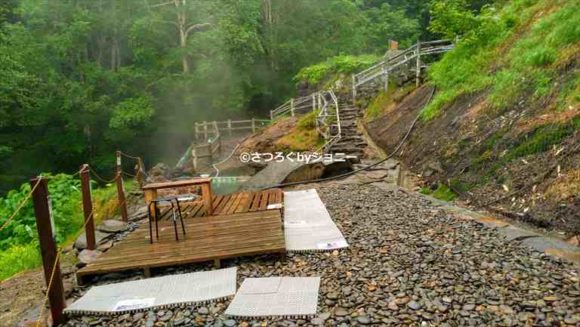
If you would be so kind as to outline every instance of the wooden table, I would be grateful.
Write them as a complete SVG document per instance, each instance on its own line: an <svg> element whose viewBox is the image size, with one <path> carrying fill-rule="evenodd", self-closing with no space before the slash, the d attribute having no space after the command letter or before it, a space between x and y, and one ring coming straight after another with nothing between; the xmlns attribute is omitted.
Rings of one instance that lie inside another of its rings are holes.
<svg viewBox="0 0 580 327"><path fill-rule="evenodd" d="M157 192L159 189L174 188L185 187L189 186L200 185L202 193L202 200L208 216L212 214L212 210L213 206L212 199L213 196L211 188L211 178L194 178L192 179L182 180L165 182L153 183L148 184L143 187L145 201L147 205L157 198Z"/></svg>

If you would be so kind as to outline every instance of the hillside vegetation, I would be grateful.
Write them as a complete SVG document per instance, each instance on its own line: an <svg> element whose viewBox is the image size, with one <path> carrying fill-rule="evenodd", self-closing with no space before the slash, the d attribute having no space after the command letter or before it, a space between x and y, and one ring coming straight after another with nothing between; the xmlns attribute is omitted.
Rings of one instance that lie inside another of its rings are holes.
<svg viewBox="0 0 580 327"><path fill-rule="evenodd" d="M580 170L580 94L579 77L580 41L580 3L576 1L514 0L483 7L478 15L463 5L462 1L439 2L432 9L433 21L429 29L450 38L460 37L457 47L428 69L428 83L437 90L430 104L424 106L413 105L427 99L429 93L423 88L415 91L369 124L372 136L385 148L392 149L395 141L401 138L412 118L419 114L422 118L402 153L403 160L413 169L434 183L432 190L448 189L472 203L515 218L533 222L542 227L561 229L571 234L580 233L580 199L577 192ZM450 197L449 192L445 191L445 197Z"/></svg>

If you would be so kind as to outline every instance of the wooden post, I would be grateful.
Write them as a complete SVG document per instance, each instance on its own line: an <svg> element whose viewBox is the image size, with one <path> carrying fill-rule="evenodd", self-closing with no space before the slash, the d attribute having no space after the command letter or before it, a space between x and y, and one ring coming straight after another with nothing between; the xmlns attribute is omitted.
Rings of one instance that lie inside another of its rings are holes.
<svg viewBox="0 0 580 327"><path fill-rule="evenodd" d="M228 119L227 123L227 127L229 132L230 137L232 134L232 123L231 119Z"/></svg>
<svg viewBox="0 0 580 327"><path fill-rule="evenodd" d="M194 124L194 130L195 138L197 141L198 137L198 133L199 133L198 127L198 123L196 121Z"/></svg>
<svg viewBox="0 0 580 327"><path fill-rule="evenodd" d="M208 135L207 122L205 121L203 122L204 132L204 140L205 142L208 138Z"/></svg>
<svg viewBox="0 0 580 327"><path fill-rule="evenodd" d="M143 187L144 183L144 177L145 167L142 159L139 156L138 161L138 171L136 175L137 181L141 189Z"/></svg>
<svg viewBox="0 0 580 327"><path fill-rule="evenodd" d="M293 117L295 116L294 105L294 98L291 98L290 100L290 104L291 116Z"/></svg>
<svg viewBox="0 0 580 327"><path fill-rule="evenodd" d="M32 194L37 229L39 237L40 248L43 264L45 280L48 288L48 296L52 318L55 326L63 324L67 321L63 311L65 307L64 290L59 262L57 254L57 245L55 240L49 203L47 180L40 177L38 177L30 180L31 188L37 185Z"/></svg>
<svg viewBox="0 0 580 327"><path fill-rule="evenodd" d="M388 90L388 86L389 82L388 80L389 76L389 72L388 67L386 61L383 65L384 90L386 93Z"/></svg>
<svg viewBox="0 0 580 327"><path fill-rule="evenodd" d="M90 169L88 164L81 165L80 172L81 185L82 199L83 208L85 223L85 232L87 245L87 249L92 250L96 249L95 228L94 224L93 209L93 205L92 203L91 192L89 170Z"/></svg>
<svg viewBox="0 0 580 327"><path fill-rule="evenodd" d="M195 145L194 146L192 150L192 159L193 169L195 173L197 170L197 157Z"/></svg>
<svg viewBox="0 0 580 327"><path fill-rule="evenodd" d="M316 110L316 98L315 94L312 94L312 111Z"/></svg>
<svg viewBox="0 0 580 327"><path fill-rule="evenodd" d="M270 111L270 120L273 121L274 119L273 111L271 109Z"/></svg>
<svg viewBox="0 0 580 327"><path fill-rule="evenodd" d="M421 42L419 40L417 43L417 47L416 52L417 50L416 57L416 87L419 87L420 81L421 66L420 53Z"/></svg>
<svg viewBox="0 0 580 327"><path fill-rule="evenodd" d="M252 133L255 133L256 128L255 123L255 118L252 118L251 121ZM294 116L294 114L291 115Z"/></svg>

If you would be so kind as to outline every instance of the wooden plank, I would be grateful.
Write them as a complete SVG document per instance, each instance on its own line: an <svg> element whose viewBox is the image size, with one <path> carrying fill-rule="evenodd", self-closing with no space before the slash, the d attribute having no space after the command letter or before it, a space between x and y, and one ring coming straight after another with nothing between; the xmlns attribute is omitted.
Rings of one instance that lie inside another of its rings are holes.
<svg viewBox="0 0 580 327"><path fill-rule="evenodd" d="M226 215L230 210L231 212L231 208L234 207L235 203L238 202L239 202L239 197L240 199L241 195L240 193L235 193L237 194L233 194L230 198L227 205L225 206L224 207L221 212L222 215Z"/></svg>
<svg viewBox="0 0 580 327"><path fill-rule="evenodd" d="M197 217L202 215L203 211L203 203L201 202L195 202L195 204L190 212L189 212L187 216L190 217Z"/></svg>
<svg viewBox="0 0 580 327"><path fill-rule="evenodd" d="M276 211L264 211L253 213L237 214L230 216L218 216L187 220L188 231L195 230L195 235L188 234L185 239L177 242L173 239L173 232L161 234L161 241L150 245L145 237L148 237L148 229L144 224L120 243L104 254L93 263L83 268L76 275L80 277L95 274L132 269L142 269L203 261L216 260L233 257L276 252L283 252L285 246L281 223L280 213ZM163 222L162 227L171 227L173 223ZM248 240L248 234L253 236Z"/></svg>
<svg viewBox="0 0 580 327"><path fill-rule="evenodd" d="M254 196L254 198L248 211L252 212L257 210L258 207L260 202L260 197L261 199L262 194L258 192Z"/></svg>
<svg viewBox="0 0 580 327"><path fill-rule="evenodd" d="M196 178L192 179L183 180L153 183L144 185L142 189L145 190L153 189L174 188L195 185L200 185L208 183L211 183L211 178Z"/></svg>
<svg viewBox="0 0 580 327"><path fill-rule="evenodd" d="M251 200L253 196L253 193L249 192L245 192L244 194L243 192L239 205L238 203L238 207L236 208L234 213L239 213L247 211L246 207L247 208L249 208L249 205L247 204L251 203Z"/></svg>
<svg viewBox="0 0 580 327"><path fill-rule="evenodd" d="M233 214L238 208L243 199L246 194L247 197L247 195L244 191L243 193L239 193L235 200L235 201L232 202L232 206L223 214L229 215Z"/></svg>
<svg viewBox="0 0 580 327"><path fill-rule="evenodd" d="M228 203L232 196L230 195L225 195L219 205L214 208L214 214L219 215L223 209L225 207L229 204Z"/></svg>
<svg viewBox="0 0 580 327"><path fill-rule="evenodd" d="M259 205L258 210L262 211L265 210L266 210L268 203L268 199L270 195L270 190L265 190L267 191L262 191L262 196Z"/></svg>

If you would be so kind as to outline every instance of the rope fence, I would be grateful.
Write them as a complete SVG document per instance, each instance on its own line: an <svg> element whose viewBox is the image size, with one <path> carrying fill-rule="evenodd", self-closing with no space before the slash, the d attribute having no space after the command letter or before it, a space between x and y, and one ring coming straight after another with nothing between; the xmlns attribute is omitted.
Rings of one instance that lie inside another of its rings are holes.
<svg viewBox="0 0 580 327"><path fill-rule="evenodd" d="M17 217L20 212L32 199L42 259L47 287L46 294L42 303L39 316L36 322L36 326L42 326L42 321L47 303L50 302L53 321L57 325L65 322L65 318L62 312L65 306L64 299L64 292L60 268L60 262L62 251L62 247L58 245L54 235L52 223L52 211L49 201L48 182L55 176L38 176L30 181L31 188L9 217L0 227L0 232L6 229ZM78 235L85 233L87 237L87 249L96 249L94 221L94 208L90 188L90 180L91 176L100 181L107 184L117 182L117 200L111 210L115 211L120 210L124 222L129 220L126 207L127 201L124 194L123 175L136 179L142 187L143 179L146 175L142 158L137 156L133 156L117 150L117 161L115 177L109 180L105 179L94 170L90 168L90 164L85 164L77 171L69 176L81 175L81 185L82 201L85 221L78 231ZM121 156L136 161L136 173L132 174L123 170L121 163Z"/></svg>

